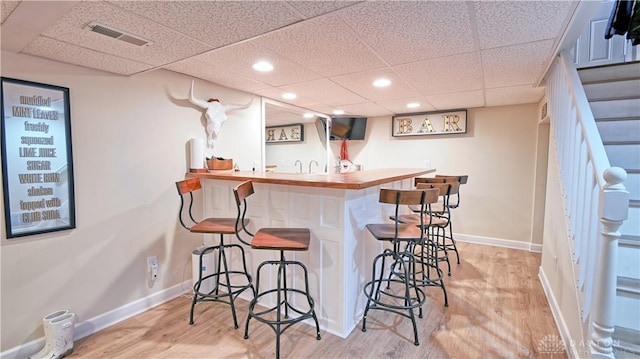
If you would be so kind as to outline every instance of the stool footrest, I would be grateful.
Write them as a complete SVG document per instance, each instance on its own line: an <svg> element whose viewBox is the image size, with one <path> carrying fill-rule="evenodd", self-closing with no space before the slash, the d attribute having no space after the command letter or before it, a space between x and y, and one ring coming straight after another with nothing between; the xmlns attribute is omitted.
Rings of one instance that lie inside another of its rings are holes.
<svg viewBox="0 0 640 359"><path fill-rule="evenodd" d="M204 277L200 280L198 280L194 286L194 293L200 296L205 297L227 297L232 295L236 295L241 293L252 286L250 279L244 272L240 271L231 271L227 272L223 272L211 274ZM246 283L242 284L232 284L224 282L222 279L217 279L226 276L226 274L240 274L244 276ZM213 280L217 282L216 287L209 292L200 292L198 286L200 283L206 280ZM221 288L230 288L233 290L230 292L221 292L217 291Z"/></svg>
<svg viewBox="0 0 640 359"><path fill-rule="evenodd" d="M249 338L249 321L253 318L270 326L276 335L276 358L278 359L280 355L280 338L281 334L294 324L301 322L307 319L312 319L315 323L317 340L321 340L320 329L318 319L314 309L315 303L309 292L308 270L302 262L287 260L285 259L283 250L280 250L280 260L270 260L262 262L257 268L256 285L256 293L253 299L249 304L249 311L245 327L245 339ZM267 265L277 265L277 271L276 288L267 289L261 292L259 289L261 271ZM298 266L301 269L304 276L304 290L290 287L287 284L287 277L286 268L290 265ZM259 303L260 299L269 295L276 295L275 304L260 311L256 311L256 307ZM292 296L301 297L300 305L304 305L305 309L301 309L299 305L294 306L291 302ZM289 317L289 311L294 312L300 316L295 317ZM306 301L307 305L302 303Z"/></svg>
<svg viewBox="0 0 640 359"><path fill-rule="evenodd" d="M292 292L304 295L307 300L308 298L310 308L307 310L302 310L293 306L289 301L288 298L283 300L278 304L258 312L255 311L255 306L259 304L259 298L278 291L275 289L269 290L258 294L255 300L251 301L249 305L249 315L253 318L261 322L272 325L279 325L294 324L309 318L313 318L315 314L314 307L314 303L313 299L307 296L307 293L301 290L288 288L286 292ZM276 312L280 306L284 312L284 306L296 313L297 313L301 316L291 318L269 319L264 317L265 315ZM283 328L280 332L284 332Z"/></svg>
<svg viewBox="0 0 640 359"><path fill-rule="evenodd" d="M230 305L234 324L234 328L238 328L238 324L235 309L235 299L246 290L250 290L255 297L255 290L252 282L252 278L247 269L245 253L244 248L237 244L224 244L224 238L221 233L219 245L205 248L200 252L199 259L199 267L203 269L203 256L207 254L215 255L217 263L213 273L205 275L201 269L198 278L193 287L193 297L190 311L189 324L194 325L194 317L195 307L197 303L211 302L220 302ZM244 270L230 270L227 260L227 251L235 248L241 258ZM205 281L209 282L213 282L213 288L207 292L201 292L201 287Z"/></svg>
<svg viewBox="0 0 640 359"><path fill-rule="evenodd" d="M405 310L418 308L424 304L426 297L423 291L417 286L410 286L410 290L415 296L408 298L409 304L394 304L389 302L385 302L382 298L397 299L407 299L405 295L400 295L380 289L376 294L371 288L372 286L382 288L384 284L388 287L392 283L398 283L404 285L405 281L402 279L383 279L385 278L371 281L366 283L364 289L365 296L374 304L385 308L401 310ZM374 309L376 307L370 307L370 309Z"/></svg>

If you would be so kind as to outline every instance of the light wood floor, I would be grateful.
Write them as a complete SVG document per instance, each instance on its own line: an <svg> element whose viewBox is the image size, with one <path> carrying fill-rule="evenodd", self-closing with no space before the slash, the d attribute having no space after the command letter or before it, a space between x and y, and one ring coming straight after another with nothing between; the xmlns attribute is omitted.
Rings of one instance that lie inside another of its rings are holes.
<svg viewBox="0 0 640 359"><path fill-rule="evenodd" d="M418 319L420 346L414 346L411 321L403 317L380 311L370 311L367 322L367 332L362 332L359 325L345 340L323 331L321 341L316 340L313 327L305 324L294 325L282 335L281 357L288 358L566 358L560 343L560 338L537 275L540 264L540 255L524 251L462 243L458 243L462 258L460 266L453 262L452 276L446 279L450 307L444 307L440 288L427 288L424 318ZM275 335L269 326L251 320L250 339L243 339L247 302L240 300L237 305L240 328L234 330L228 305L217 303L197 304L196 309L195 326L188 325L190 298L181 297L76 342L72 358L275 358Z"/></svg>

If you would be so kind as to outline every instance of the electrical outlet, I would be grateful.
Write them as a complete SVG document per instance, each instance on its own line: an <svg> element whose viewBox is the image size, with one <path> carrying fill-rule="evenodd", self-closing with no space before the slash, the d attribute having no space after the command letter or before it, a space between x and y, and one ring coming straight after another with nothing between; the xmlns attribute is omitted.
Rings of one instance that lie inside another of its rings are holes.
<svg viewBox="0 0 640 359"><path fill-rule="evenodd" d="M158 279L159 273L159 267L158 260L157 256L151 256L147 258L147 260L148 278L149 282L153 283Z"/></svg>

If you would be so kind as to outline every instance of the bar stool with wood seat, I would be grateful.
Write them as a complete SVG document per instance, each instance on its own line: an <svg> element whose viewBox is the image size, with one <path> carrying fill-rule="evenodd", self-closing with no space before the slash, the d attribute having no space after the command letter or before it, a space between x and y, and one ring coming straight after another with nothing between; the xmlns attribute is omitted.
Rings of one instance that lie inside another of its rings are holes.
<svg viewBox="0 0 640 359"><path fill-rule="evenodd" d="M367 302L364 313L362 331L366 333L366 324L369 311L375 309L391 312L409 318L412 322L414 334L414 344L419 345L418 334L414 310L419 309L419 317L422 317L422 306L425 301L425 295L417 281L417 268L418 262L414 254L415 247L422 244L424 240L424 232L414 224L402 224L397 219L402 206L411 205L419 205L423 211L428 204L437 201L437 190L408 190L380 188L379 199L380 203L395 205L395 219L393 223L383 223L367 224L366 227L375 239L392 243L392 248L385 248L382 253L375 257L372 266L372 279L364 285L364 293L367 298ZM420 216L421 220L425 216Z"/></svg>
<svg viewBox="0 0 640 359"><path fill-rule="evenodd" d="M448 205L451 210L455 210L459 207L461 198L460 190L461 186L467 183L468 179L468 175L450 175L436 174L435 178L445 178L445 182L458 182L460 186L458 188L454 193L451 193ZM456 252L457 260L457 264L461 264L460 263L459 253L457 248L455 239L453 237L452 221L449 221L449 232L450 236L446 246L448 250L452 250Z"/></svg>
<svg viewBox="0 0 640 359"><path fill-rule="evenodd" d="M256 277L256 294L249 304L249 311L246 322L244 339L248 339L249 323L251 319L255 319L270 326L276 334L276 358L280 358L280 336L287 329L297 323L310 318L314 320L316 328L316 339L321 340L319 323L315 312L314 301L310 294L307 268L302 262L285 259L284 251L305 251L309 250L310 232L309 228L261 228L254 234L248 231L243 222L243 231L252 237L250 244L252 249L265 250L274 250L279 252L279 259L264 261L258 265ZM251 181L245 181L234 188L234 193L238 210L243 219L247 209L247 198L255 192ZM270 288L260 291L260 285L261 271L268 265L277 266L276 288ZM292 287L287 281L287 268L292 266L301 269L304 276L304 290ZM260 300L275 293L277 302L267 308L259 308L257 304L264 305ZM292 312L297 316L289 317ZM306 306L302 303L306 301Z"/></svg>
<svg viewBox="0 0 640 359"><path fill-rule="evenodd" d="M435 215L431 207L438 204L438 198L444 197L443 201L446 201L446 194L451 186L451 184L443 183L418 183L417 190L425 190L429 191L425 203L424 210L420 206L412 205L409 206L411 210L419 213L400 214L390 216L390 219L406 225L414 225L423 230L425 236L422 242L418 243L414 248L412 252L416 258L420 268L416 270L416 281L420 287L439 287L442 289L444 298L444 306L448 308L448 298L445 285L443 272L439 267L440 262L445 261L449 264L447 253L443 246L439 245L440 238L439 237L438 228L442 227L446 227L446 220ZM449 266L449 276L450 274L450 264Z"/></svg>
<svg viewBox="0 0 640 359"><path fill-rule="evenodd" d="M452 251L456 253L457 264L460 264L460 257L456 242L453 236L451 210L458 208L460 200L460 195L459 190L462 183L458 181L460 180L466 181L467 176L443 176L441 175L434 178L416 178L415 181L416 186L423 183L450 183L455 184L448 189L446 196L441 193L442 200L432 206L432 212L437 216L446 220L446 227L448 228L439 227L443 235L440 242L441 250ZM456 198L456 202L451 200L452 196ZM446 204L444 201L446 198Z"/></svg>
<svg viewBox="0 0 640 359"><path fill-rule="evenodd" d="M437 174L436 173L435 178L445 178L445 181L455 181L459 182L460 186L461 186L467 183L468 179L468 175L449 175ZM460 192L458 192L455 197L455 201L451 200L449 204L450 208L453 209L458 208L460 203Z"/></svg>
<svg viewBox="0 0 640 359"><path fill-rule="evenodd" d="M207 218L201 221L195 221L192 210L194 200L193 192L202 189L200 178L191 178L176 182L177 189L181 199L179 218L181 225L192 233L213 234L220 234L219 244L203 248L199 253L199 275L193 287L194 292L190 312L189 324L194 325L194 311L196 303L205 302L222 302L230 305L235 328L238 328L235 306L235 299L246 290L250 290L255 297L255 293L251 276L247 270L245 252L243 247L238 244L225 244L224 235L237 235L240 217L234 218ZM213 252L217 261L216 270L203 275L203 256ZM233 253L239 253L242 264L242 270L234 270L230 268L227 257ZM188 210L185 210L185 195L189 193ZM242 218L242 228L249 224L249 220ZM184 218L187 214L192 225L187 225Z"/></svg>

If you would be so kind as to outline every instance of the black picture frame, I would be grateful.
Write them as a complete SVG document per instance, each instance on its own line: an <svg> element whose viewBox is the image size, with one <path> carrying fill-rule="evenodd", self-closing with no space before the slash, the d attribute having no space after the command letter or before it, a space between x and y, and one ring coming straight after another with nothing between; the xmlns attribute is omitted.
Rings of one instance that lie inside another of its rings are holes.
<svg viewBox="0 0 640 359"><path fill-rule="evenodd" d="M300 123L295 123L297 124L292 124L276 126L267 126L265 129L265 141L267 144L276 143L304 142L304 124Z"/></svg>
<svg viewBox="0 0 640 359"><path fill-rule="evenodd" d="M2 100L1 119L2 172L5 222L7 238L14 238L75 228L75 204L69 92L69 88L23 80L1 77L0 96Z"/></svg>

